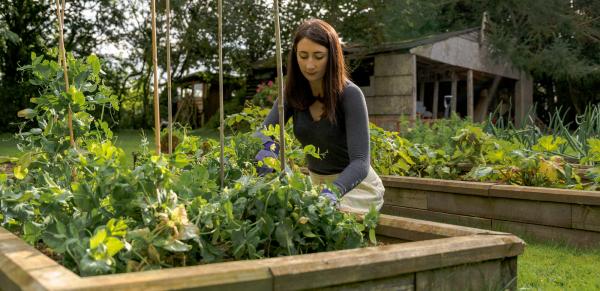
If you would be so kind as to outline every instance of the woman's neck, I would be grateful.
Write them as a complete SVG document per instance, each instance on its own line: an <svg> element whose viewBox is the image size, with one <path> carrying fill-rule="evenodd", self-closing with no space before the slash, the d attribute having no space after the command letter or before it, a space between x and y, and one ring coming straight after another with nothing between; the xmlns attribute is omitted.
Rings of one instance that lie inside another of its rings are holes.
<svg viewBox="0 0 600 291"><path fill-rule="evenodd" d="M311 91L314 97L322 97L324 96L323 91L322 80L318 81L312 82L310 82Z"/></svg>

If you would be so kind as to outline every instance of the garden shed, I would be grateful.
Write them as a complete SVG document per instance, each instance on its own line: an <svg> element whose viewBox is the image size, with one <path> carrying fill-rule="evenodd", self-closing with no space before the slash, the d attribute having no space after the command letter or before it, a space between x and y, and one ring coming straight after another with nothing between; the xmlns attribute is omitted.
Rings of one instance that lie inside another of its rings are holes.
<svg viewBox="0 0 600 291"><path fill-rule="evenodd" d="M218 74L210 73L199 71L174 80L174 85L176 92L176 98L172 98L174 103L173 110L174 121L190 125L194 128L203 126L206 121L218 111L219 107L219 85ZM230 76L224 76L224 99L229 100L232 96L233 91L241 88L241 78Z"/></svg>
<svg viewBox="0 0 600 291"><path fill-rule="evenodd" d="M533 81L529 74L515 68L511 62L492 56L490 48L486 41L484 29L479 27L464 30L434 35L414 40L382 44L374 47L348 46L344 49L351 66L352 78L363 91L365 95L371 121L384 128L391 130L399 130L400 116L406 116L413 120L417 118L432 119L448 117L454 112L463 117L472 117L474 121L482 121L490 111L496 111L513 121L518 125L525 119L532 104Z"/></svg>

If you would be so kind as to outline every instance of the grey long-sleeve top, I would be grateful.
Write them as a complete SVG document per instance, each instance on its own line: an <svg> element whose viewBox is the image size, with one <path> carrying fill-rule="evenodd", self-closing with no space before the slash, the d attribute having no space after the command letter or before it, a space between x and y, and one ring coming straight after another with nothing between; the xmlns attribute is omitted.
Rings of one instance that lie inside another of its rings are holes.
<svg viewBox="0 0 600 291"><path fill-rule="evenodd" d="M337 124L332 123L325 116L318 121L314 121L309 110L296 110L288 106L285 107L285 116L286 122L293 116L293 128L295 136L303 146L311 144L318 148L325 155L321 160L307 155L308 169L315 173L324 175L335 174L340 174L333 184L338 187L342 195L353 189L357 185L367 176L370 168L370 143L368 116L365 98L361 90L353 83L348 80L336 109ZM263 126L279 124L279 116L276 102L264 122ZM264 143L270 139L269 137L259 134Z"/></svg>

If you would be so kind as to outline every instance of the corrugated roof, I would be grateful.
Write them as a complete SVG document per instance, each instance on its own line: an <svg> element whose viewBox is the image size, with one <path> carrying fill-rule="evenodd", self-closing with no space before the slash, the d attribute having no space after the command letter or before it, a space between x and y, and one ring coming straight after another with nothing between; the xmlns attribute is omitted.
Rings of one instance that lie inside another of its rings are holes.
<svg viewBox="0 0 600 291"><path fill-rule="evenodd" d="M426 36L416 39L406 40L398 42L386 43L371 47L365 46L349 46L344 48L344 50L349 56L356 55L365 56L390 52L403 51L407 51L415 47L434 43L445 40L452 37L470 33L481 30L479 27L472 28L461 30Z"/></svg>

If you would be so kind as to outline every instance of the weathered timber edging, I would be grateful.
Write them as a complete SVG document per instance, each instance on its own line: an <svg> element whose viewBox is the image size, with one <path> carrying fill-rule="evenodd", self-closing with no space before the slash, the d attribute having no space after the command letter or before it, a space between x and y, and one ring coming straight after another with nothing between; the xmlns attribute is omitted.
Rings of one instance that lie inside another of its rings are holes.
<svg viewBox="0 0 600 291"><path fill-rule="evenodd" d="M506 185L486 183L394 176L381 176L386 188L382 213L493 230L499 230L543 240L557 241L580 247L593 247L600 246L600 192Z"/></svg>
<svg viewBox="0 0 600 291"><path fill-rule="evenodd" d="M381 215L377 231L379 235L407 241L424 240L358 249L246 261L238 261L151 271L90 277L80 277L63 267L3 228L0 228L0 286L5 290L113 290L136 289L156 290L175 289L230 290L294 290L314 288L326 288L330 290L374 289L385 290L427 290L440 288L467 290L496 289L516 289L517 256L523 252L524 244L519 238L509 234L386 215Z"/></svg>

